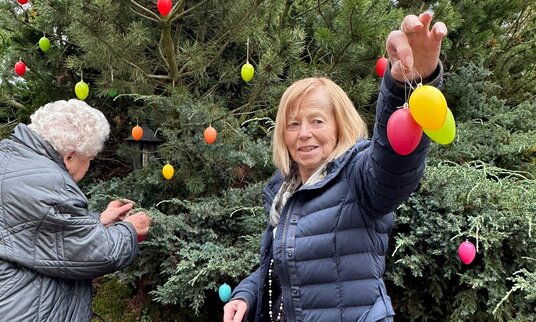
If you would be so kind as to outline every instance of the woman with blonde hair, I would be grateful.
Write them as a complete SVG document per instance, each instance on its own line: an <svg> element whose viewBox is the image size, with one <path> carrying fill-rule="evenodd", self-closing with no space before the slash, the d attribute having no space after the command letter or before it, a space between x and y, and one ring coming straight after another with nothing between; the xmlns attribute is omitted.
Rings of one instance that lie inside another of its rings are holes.
<svg viewBox="0 0 536 322"><path fill-rule="evenodd" d="M439 59L442 39L447 33L446 25L438 21L430 30L432 16L429 12L417 16L406 16L400 30L391 32L387 40L390 63L385 72L377 105L374 133L370 140L366 139L367 133L365 125L348 97L339 86L326 78L309 78L297 81L286 90L281 99L277 115L273 141L273 158L278 171L264 190L264 204L268 217L268 226L261 239L261 262L259 268L237 286L233 292L231 301L224 306L224 322L253 321L326 321L355 322L392 321L395 314L383 280L385 269L385 256L394 219L393 211L415 190L423 174L430 139L424 136L414 152L405 156L398 155L389 144L386 133L387 122L392 113L405 103L404 81L427 83L433 86L440 86L443 71Z"/></svg>

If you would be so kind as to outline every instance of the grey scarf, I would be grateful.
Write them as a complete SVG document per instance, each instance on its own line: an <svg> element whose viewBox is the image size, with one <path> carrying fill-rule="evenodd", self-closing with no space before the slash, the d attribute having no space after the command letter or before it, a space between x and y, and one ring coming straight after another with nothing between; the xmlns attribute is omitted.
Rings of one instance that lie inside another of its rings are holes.
<svg viewBox="0 0 536 322"><path fill-rule="evenodd" d="M278 192L275 197L270 209L270 222L273 227L277 228L280 218L280 211L283 209L289 198L295 191L299 189L302 182L300 174L296 163L293 163L289 176L286 177ZM324 179L326 175L327 164L323 164L312 174L303 186L312 185ZM276 229L274 229L274 237L275 235Z"/></svg>

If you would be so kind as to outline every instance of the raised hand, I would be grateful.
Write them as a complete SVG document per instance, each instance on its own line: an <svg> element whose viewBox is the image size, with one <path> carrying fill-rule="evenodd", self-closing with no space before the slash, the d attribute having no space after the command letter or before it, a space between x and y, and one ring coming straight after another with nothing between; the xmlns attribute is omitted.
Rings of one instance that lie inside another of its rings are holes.
<svg viewBox="0 0 536 322"><path fill-rule="evenodd" d="M433 16L430 12L425 12L417 16L413 15L409 15L405 17L401 25L400 30L392 31L387 38L386 46L391 64L391 73L394 79L400 82L404 82L404 75L409 81L414 80L419 81L421 77L426 78L432 74L438 65L442 40L447 34L447 28L445 24L441 22L436 22L430 30L430 27Z"/></svg>

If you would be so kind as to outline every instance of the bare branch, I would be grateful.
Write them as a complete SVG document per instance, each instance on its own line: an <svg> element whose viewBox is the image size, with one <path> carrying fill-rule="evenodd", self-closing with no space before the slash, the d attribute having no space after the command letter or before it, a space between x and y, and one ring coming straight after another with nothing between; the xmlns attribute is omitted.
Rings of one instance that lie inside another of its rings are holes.
<svg viewBox="0 0 536 322"><path fill-rule="evenodd" d="M153 19L150 20L156 19L154 20L158 21L160 20L160 17L155 13L151 11L143 6L139 4L133 0L129 0L131 1L129 2L138 8L143 11L148 15L152 17ZM150 19L149 17L146 18Z"/></svg>
<svg viewBox="0 0 536 322"><path fill-rule="evenodd" d="M159 20L157 20L151 17L149 17L135 10L131 7L130 6L130 10L137 15L149 20L156 22L159 22Z"/></svg>

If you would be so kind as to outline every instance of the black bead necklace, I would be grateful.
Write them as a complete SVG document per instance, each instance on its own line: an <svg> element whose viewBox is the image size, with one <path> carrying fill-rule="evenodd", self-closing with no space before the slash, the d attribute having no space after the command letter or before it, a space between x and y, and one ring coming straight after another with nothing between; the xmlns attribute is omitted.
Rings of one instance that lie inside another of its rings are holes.
<svg viewBox="0 0 536 322"><path fill-rule="evenodd" d="M274 260L272 259L271 258L269 269L269 274L268 279L269 287L268 291L269 295L269 311L270 321L274 321L273 322L277 321L281 321L281 318L283 310L283 301L282 292L281 295L281 299L279 309L279 311L275 320L274 320L273 315L275 314L275 310L274 310L272 298L273 294L272 287L273 283L272 279L273 271L273 264Z"/></svg>

